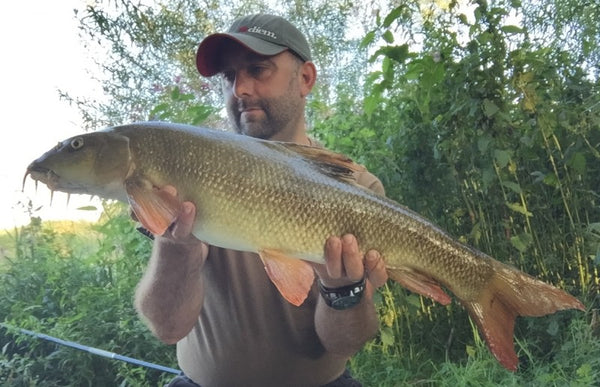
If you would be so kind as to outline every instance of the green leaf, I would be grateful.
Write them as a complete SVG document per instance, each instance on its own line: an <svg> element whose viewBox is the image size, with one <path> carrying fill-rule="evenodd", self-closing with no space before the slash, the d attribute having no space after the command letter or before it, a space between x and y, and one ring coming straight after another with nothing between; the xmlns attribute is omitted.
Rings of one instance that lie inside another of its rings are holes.
<svg viewBox="0 0 600 387"><path fill-rule="evenodd" d="M525 209L520 203L506 203L507 206L512 210L519 213L524 215L528 217L533 217L533 214Z"/></svg>
<svg viewBox="0 0 600 387"><path fill-rule="evenodd" d="M393 64L389 57L385 57L382 62L382 70L384 77L386 80L393 77Z"/></svg>
<svg viewBox="0 0 600 387"><path fill-rule="evenodd" d="M479 152L483 154L484 153L487 151L489 145L492 140L492 138L488 136L480 136L477 141L477 145Z"/></svg>
<svg viewBox="0 0 600 387"><path fill-rule="evenodd" d="M380 102L380 98L376 95L370 94L372 95L368 95L364 100L363 105L364 112L368 115L366 116L371 116L372 114L378 106Z"/></svg>
<svg viewBox="0 0 600 387"><path fill-rule="evenodd" d="M406 79L410 80L414 80L419 79L422 74L424 70L424 67L421 61L417 60L413 61L408 64L407 69L404 75Z"/></svg>
<svg viewBox="0 0 600 387"><path fill-rule="evenodd" d="M476 354L476 350L474 346L467 345L466 348L466 352L469 357L475 357Z"/></svg>
<svg viewBox="0 0 600 387"><path fill-rule="evenodd" d="M534 239L528 234L524 233L519 235L514 236L510 238L511 243L519 252L524 253L532 243Z"/></svg>
<svg viewBox="0 0 600 387"><path fill-rule="evenodd" d="M359 46L359 48L364 48L370 45L374 41L376 34L375 36L375 31L371 31L366 34L366 35L362 40Z"/></svg>
<svg viewBox="0 0 600 387"><path fill-rule="evenodd" d="M387 30L382 36L384 40L388 43L393 43L394 39L394 37L391 31L389 30Z"/></svg>
<svg viewBox="0 0 600 387"><path fill-rule="evenodd" d="M555 336L558 334L559 330L559 325L557 321L556 320L552 320L549 325L547 329L547 333L551 336Z"/></svg>
<svg viewBox="0 0 600 387"><path fill-rule="evenodd" d="M599 236L600 234L600 223L596 222L594 223L589 223L587 229L588 227L588 232L597 233Z"/></svg>
<svg viewBox="0 0 600 387"><path fill-rule="evenodd" d="M94 211L98 209L96 206L88 205L90 206L86 206L78 207L77 210L88 211Z"/></svg>
<svg viewBox="0 0 600 387"><path fill-rule="evenodd" d="M504 187L508 188L514 192L518 194L522 194L522 190L519 184L514 182L507 181L503 181L502 184Z"/></svg>
<svg viewBox="0 0 600 387"><path fill-rule="evenodd" d="M150 115L150 116L167 111L169 109L170 105L167 103L163 103L158 105L157 105L151 110Z"/></svg>
<svg viewBox="0 0 600 387"><path fill-rule="evenodd" d="M484 113L487 117L491 117L499 111L498 107L495 103L490 100L486 98L483 102L483 107Z"/></svg>
<svg viewBox="0 0 600 387"><path fill-rule="evenodd" d="M419 309L421 308L421 297L415 294L409 294L406 299L409 305L411 305L416 308Z"/></svg>
<svg viewBox="0 0 600 387"><path fill-rule="evenodd" d="M380 330L380 335L381 341L384 346L390 346L394 344L394 337L393 330L389 327L385 327Z"/></svg>
<svg viewBox="0 0 600 387"><path fill-rule="evenodd" d="M377 51L374 55L375 56L383 55L392 59L402 64L409 56L408 45L406 44L398 46L387 46L383 47Z"/></svg>
<svg viewBox="0 0 600 387"><path fill-rule="evenodd" d="M494 153L494 157L500 168L503 168L507 166L510 160L510 154L508 151L502 150L495 150Z"/></svg>
<svg viewBox="0 0 600 387"><path fill-rule="evenodd" d="M585 173L586 167L586 159L583 153L581 152L575 152L568 162L568 165L574 169L576 173L582 175Z"/></svg>
<svg viewBox="0 0 600 387"><path fill-rule="evenodd" d="M179 87L175 87L171 92L171 99L175 101L177 101L180 95L180 91Z"/></svg>
<svg viewBox="0 0 600 387"><path fill-rule="evenodd" d="M558 183L559 183L557 176L553 173L549 173L544 177L543 182L543 183L549 186L556 187L558 187Z"/></svg>
<svg viewBox="0 0 600 387"><path fill-rule="evenodd" d="M402 4L401 6L397 7L390 12L385 18L383 24L383 26L387 28L388 27L400 16L403 10L404 6Z"/></svg>
<svg viewBox="0 0 600 387"><path fill-rule="evenodd" d="M501 30L506 33L513 34L523 33L526 30L522 28L514 25L508 25L506 26L501 27Z"/></svg>

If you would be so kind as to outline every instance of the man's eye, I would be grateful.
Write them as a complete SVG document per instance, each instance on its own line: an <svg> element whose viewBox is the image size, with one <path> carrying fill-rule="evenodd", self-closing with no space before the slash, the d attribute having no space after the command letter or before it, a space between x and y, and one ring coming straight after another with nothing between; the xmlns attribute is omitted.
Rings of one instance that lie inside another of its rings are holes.
<svg viewBox="0 0 600 387"><path fill-rule="evenodd" d="M250 66L248 69L248 73L253 77L257 78L261 76L265 71L266 69L265 67L256 65L257 66Z"/></svg>

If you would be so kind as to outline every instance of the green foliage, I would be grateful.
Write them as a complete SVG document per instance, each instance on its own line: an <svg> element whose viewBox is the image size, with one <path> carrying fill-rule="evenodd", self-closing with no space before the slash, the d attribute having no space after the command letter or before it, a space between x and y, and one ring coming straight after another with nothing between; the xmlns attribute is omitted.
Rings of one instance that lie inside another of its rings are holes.
<svg viewBox="0 0 600 387"><path fill-rule="evenodd" d="M0 319L7 324L139 359L173 367L176 363L173 348L163 345L154 338L141 321L133 308L133 293L150 253L150 242L133 229L133 223L123 205L107 204L102 219L98 224L83 226L75 232L56 233L52 224L45 225L39 218L33 218L28 226L15 230L13 249L7 248L6 261L0 272ZM0 359L0 385L154 385L171 377L159 372L95 356L66 347L62 347L11 331L0 329L0 345L3 349ZM85 241L87 248L71 248L73 240Z"/></svg>
<svg viewBox="0 0 600 387"><path fill-rule="evenodd" d="M555 333L561 336L561 343L556 342L556 347L549 352L542 352L530 341L518 340L516 344L517 351L523 364L516 374L503 369L493 357L483 342L476 337L475 343L465 345L464 350L467 359L457 363L453 357L439 362L428 358L426 349L409 360L401 356L395 356L388 350L383 352L376 341L370 344L352 359L351 367L355 375L367 386L429 385L434 386L543 386L586 386L597 385L600 380L600 342L597 331L585 322L585 318L573 316L570 322L564 326L563 331Z"/></svg>
<svg viewBox="0 0 600 387"><path fill-rule="evenodd" d="M506 23L508 14L521 12L519 3L501 2L501 7L477 0L472 22L454 8L438 9L433 5L425 12L407 1L391 11L363 41L365 47L381 42L370 59L377 67L367 78L364 100L349 94L327 110L326 119L315 125L314 134L330 147L352 156L382 179L388 195L434 221L457 238L523 270L562 287L598 307L600 241L596 225L599 219L600 103L598 79L591 76L587 62L565 50L546 48L529 37L527 19L522 27ZM515 337L528 337L528 343L521 348L524 371L543 375L527 375L525 380L503 376L505 372L494 365L486 348L483 357L472 358L479 351L478 336L469 328L467 315L454 305L442 308L426 301L414 302L404 291L391 284L378 306L382 324L379 337L352 362L362 380L379 380L383 386L397 383L466 384L473 383L519 385L547 381L559 384L561 380L599 380L597 374L589 374L589 358L573 360L568 371L555 366L553 356L560 356L562 343L571 341L561 334L577 314L563 313L543 319L518 320ZM404 29L409 39L400 45L394 37ZM406 23L423 18L419 29ZM580 316L572 324L584 324L586 316ZM378 364L376 375L365 368ZM440 371L434 364L444 364Z"/></svg>
<svg viewBox="0 0 600 387"><path fill-rule="evenodd" d="M153 108L149 114L151 120L170 121L170 122L185 123L193 125L198 125L204 123L217 109L206 105L198 105L194 99L194 95L190 93L182 93L179 87L175 87L166 89L164 94L161 98L160 103Z"/></svg>

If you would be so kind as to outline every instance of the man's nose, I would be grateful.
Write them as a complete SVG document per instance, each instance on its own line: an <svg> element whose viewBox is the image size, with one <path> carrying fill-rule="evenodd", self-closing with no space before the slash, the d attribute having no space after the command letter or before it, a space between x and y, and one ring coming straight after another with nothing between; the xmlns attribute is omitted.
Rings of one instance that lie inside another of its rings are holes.
<svg viewBox="0 0 600 387"><path fill-rule="evenodd" d="M253 85L253 78L249 76L243 71L239 71L235 77L233 88L234 97L239 98L252 95Z"/></svg>

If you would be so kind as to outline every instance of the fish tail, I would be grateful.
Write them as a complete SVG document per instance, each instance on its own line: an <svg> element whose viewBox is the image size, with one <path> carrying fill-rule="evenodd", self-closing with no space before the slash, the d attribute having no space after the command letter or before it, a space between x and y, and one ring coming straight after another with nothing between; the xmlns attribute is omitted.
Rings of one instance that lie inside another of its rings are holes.
<svg viewBox="0 0 600 387"><path fill-rule="evenodd" d="M465 307L483 335L489 349L499 362L508 370L517 371L518 359L514 349L513 338L515 320L517 316L542 316L566 309L575 309L584 310L584 305L574 297L555 287L534 278L518 270L497 262L493 262L499 266L487 285L479 294L478 298L473 301L461 301Z"/></svg>

